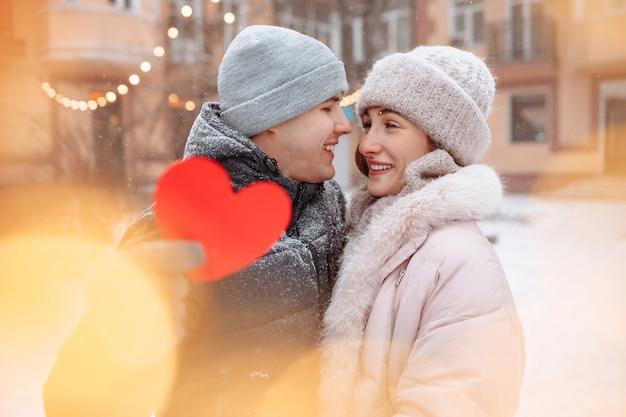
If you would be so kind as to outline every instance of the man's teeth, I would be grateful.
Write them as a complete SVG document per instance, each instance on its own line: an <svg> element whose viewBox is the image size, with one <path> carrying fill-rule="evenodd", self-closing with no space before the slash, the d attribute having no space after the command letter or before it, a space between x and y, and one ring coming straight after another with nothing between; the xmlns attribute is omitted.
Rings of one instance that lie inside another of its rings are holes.
<svg viewBox="0 0 626 417"><path fill-rule="evenodd" d="M371 165L370 166L370 170L375 171L379 171L389 169L393 167L393 165L391 164L373 164Z"/></svg>
<svg viewBox="0 0 626 417"><path fill-rule="evenodd" d="M323 148L328 151L333 151L335 147L335 145L324 145Z"/></svg>

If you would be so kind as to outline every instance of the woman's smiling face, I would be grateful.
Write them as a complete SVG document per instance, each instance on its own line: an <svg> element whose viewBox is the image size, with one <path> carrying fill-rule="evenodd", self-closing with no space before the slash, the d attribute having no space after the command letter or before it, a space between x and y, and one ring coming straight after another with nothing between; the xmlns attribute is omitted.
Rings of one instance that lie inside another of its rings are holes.
<svg viewBox="0 0 626 417"><path fill-rule="evenodd" d="M363 133L358 149L359 153L365 158L369 171L367 187L370 194L380 197L399 193L405 185L404 174L406 167L412 162L433 150L428 136L415 124L397 113L382 107L373 107L366 110L362 117Z"/></svg>

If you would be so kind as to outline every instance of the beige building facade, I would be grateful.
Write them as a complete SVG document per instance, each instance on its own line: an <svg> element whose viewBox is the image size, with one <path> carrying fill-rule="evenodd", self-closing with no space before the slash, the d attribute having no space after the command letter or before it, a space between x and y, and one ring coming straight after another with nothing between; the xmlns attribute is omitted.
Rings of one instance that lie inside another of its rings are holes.
<svg viewBox="0 0 626 417"><path fill-rule="evenodd" d="M524 192L582 177L623 177L626 171L626 0L394 0L390 1L204 0L10 0L0 3L0 185L34 181L82 180L111 182L139 188L151 184L175 158L179 158L189 129L203 101L217 99L215 84L218 64L226 46L239 30L254 23L278 24L305 32L327 43L346 63L352 93L356 90L375 58L423 44L451 44L483 55L497 78L497 93L490 121L494 140L485 160L505 177L510 192ZM335 161L345 186L354 185L351 154L359 132Z"/></svg>
<svg viewBox="0 0 626 417"><path fill-rule="evenodd" d="M489 117L494 140L485 161L496 167L508 180L508 190L525 192L560 184L580 178L620 177L626 174L626 14L626 1L614 0L476 0L424 1L416 0L418 14L415 44L451 44L468 49L484 57L498 79L493 114Z"/></svg>
<svg viewBox="0 0 626 417"><path fill-rule="evenodd" d="M224 37L231 35L232 27L221 18L225 12L222 4L207 2L207 8L197 7L204 1L120 0L35 0L13 1L3 1L0 12L0 122L2 138L0 142L0 184L39 181L84 181L117 185L150 183L180 154L189 129L202 102L214 97L216 65L224 49Z"/></svg>

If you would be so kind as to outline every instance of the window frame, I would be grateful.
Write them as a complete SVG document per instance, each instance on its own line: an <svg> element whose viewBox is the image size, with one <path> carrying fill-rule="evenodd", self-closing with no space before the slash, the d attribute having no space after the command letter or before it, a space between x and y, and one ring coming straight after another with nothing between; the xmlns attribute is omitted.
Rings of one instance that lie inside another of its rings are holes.
<svg viewBox="0 0 626 417"><path fill-rule="evenodd" d="M12 0L3 0L0 4L0 38L6 38L11 39L14 33L13 10Z"/></svg>
<svg viewBox="0 0 626 417"><path fill-rule="evenodd" d="M451 7L450 20L450 31L452 43L460 47L472 47L482 45L485 41L485 23L484 19L485 13L485 5L483 0L476 0L468 3L467 0L450 0ZM476 15L481 14L480 23L480 28L476 28ZM459 17L463 19L463 28L459 29L457 25Z"/></svg>
<svg viewBox="0 0 626 417"><path fill-rule="evenodd" d="M116 10L135 13L139 12L140 8L140 0L109 0L109 6Z"/></svg>
<svg viewBox="0 0 626 417"><path fill-rule="evenodd" d="M551 142L552 112L551 114L550 92L543 89L511 92L508 98L508 121L509 143L514 144L548 144ZM516 138L516 116L515 99L528 100L529 107L532 107L532 99L540 97L543 101L543 126L540 132L543 133L542 138Z"/></svg>
<svg viewBox="0 0 626 417"><path fill-rule="evenodd" d="M617 14L626 13L626 0L606 0L604 1L605 7L605 9L608 14ZM614 4L619 1L620 4Z"/></svg>

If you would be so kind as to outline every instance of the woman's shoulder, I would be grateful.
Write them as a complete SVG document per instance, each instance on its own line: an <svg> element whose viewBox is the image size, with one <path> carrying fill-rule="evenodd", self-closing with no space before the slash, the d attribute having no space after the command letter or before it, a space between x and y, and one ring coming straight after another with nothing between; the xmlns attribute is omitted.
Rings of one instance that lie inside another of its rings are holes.
<svg viewBox="0 0 626 417"><path fill-rule="evenodd" d="M501 271L500 262L492 244L474 221L464 221L462 222L453 222L430 231L423 244L418 251L419 257L437 265L441 271L451 274L455 271L482 271L486 273L493 267L494 275L500 275Z"/></svg>
<svg viewBox="0 0 626 417"><path fill-rule="evenodd" d="M428 244L435 245L443 245L444 249L447 247L451 247L464 253L470 252L475 249L477 243L485 243L491 245L487 238L478 225L476 221L471 220L467 221L455 221L433 229L429 231L427 240Z"/></svg>

